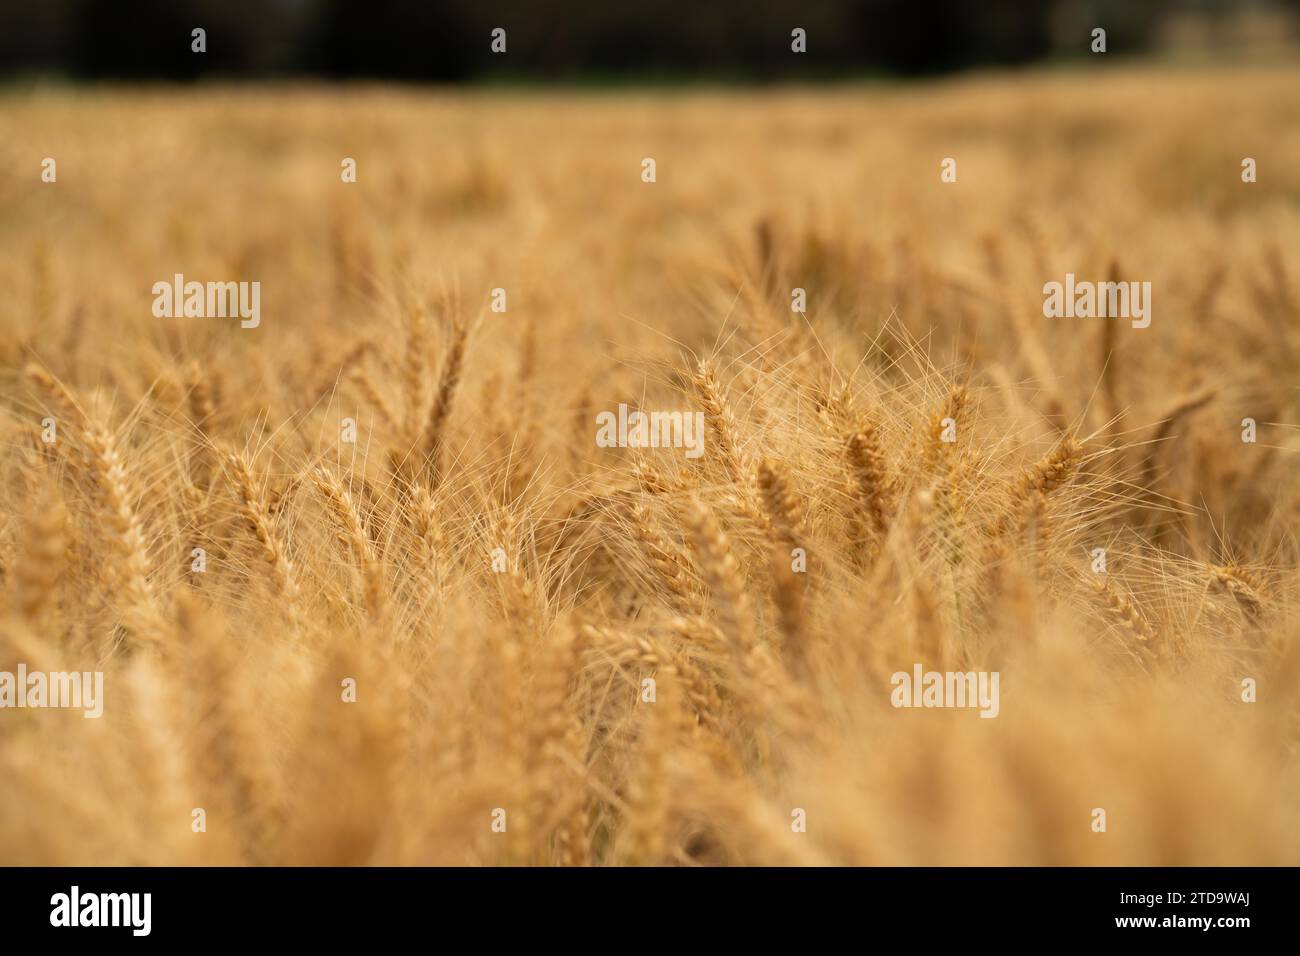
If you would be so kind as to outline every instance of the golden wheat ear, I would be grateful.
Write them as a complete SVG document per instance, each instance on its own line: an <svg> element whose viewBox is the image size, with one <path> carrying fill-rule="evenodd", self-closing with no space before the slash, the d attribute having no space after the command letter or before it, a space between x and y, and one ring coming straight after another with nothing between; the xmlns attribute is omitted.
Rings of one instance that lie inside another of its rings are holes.
<svg viewBox="0 0 1300 956"><path fill-rule="evenodd" d="M844 447L854 489L854 504L858 515L862 518L877 542L888 531L894 510L894 480L890 472L880 435L876 427L869 422L863 421L846 439Z"/></svg>
<svg viewBox="0 0 1300 956"><path fill-rule="evenodd" d="M13 573L14 605L19 615L35 625L42 621L57 603L59 582L67 563L69 516L60 494L51 486L39 493L26 524L20 560L16 564Z"/></svg>
<svg viewBox="0 0 1300 956"><path fill-rule="evenodd" d="M362 576L364 605L373 622L385 622L388 610L388 591L384 571L352 494L328 468L318 467L312 473L312 480L329 506L331 512L342 529L339 540L349 550Z"/></svg>
<svg viewBox="0 0 1300 956"><path fill-rule="evenodd" d="M240 513L247 528L259 545L261 558L270 570L273 587L288 619L295 629L302 624L300 592L297 573L286 542L273 521L271 508L262 483L255 477L252 463L245 453L222 447L220 451L226 466L225 471L237 499Z"/></svg>
<svg viewBox="0 0 1300 956"><path fill-rule="evenodd" d="M77 463L88 473L89 483L95 490L99 515L109 546L109 559L104 569L106 580L114 591L114 600L121 613L121 622L136 642L155 646L166 639L169 628L161 611L155 584L152 578L153 566L146 529L138 512L133 480L118 438L102 414L92 416L85 412L70 389L39 366L32 364L25 369L27 376L47 397L67 422L75 425L82 456Z"/></svg>
<svg viewBox="0 0 1300 956"><path fill-rule="evenodd" d="M460 381L469 331L468 326L456 310L451 316L450 343L440 374L439 383L417 447L421 450L429 475L429 485L436 488L442 476L442 461L447 425Z"/></svg>

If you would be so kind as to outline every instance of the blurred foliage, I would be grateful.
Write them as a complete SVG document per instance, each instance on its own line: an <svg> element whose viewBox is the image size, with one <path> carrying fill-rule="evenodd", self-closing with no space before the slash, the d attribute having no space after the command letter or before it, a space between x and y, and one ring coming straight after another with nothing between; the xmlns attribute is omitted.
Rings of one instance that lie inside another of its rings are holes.
<svg viewBox="0 0 1300 956"><path fill-rule="evenodd" d="M0 74L52 72L85 77L190 79L202 75L273 76L298 74L450 82L480 79L565 79L661 76L731 77L750 80L889 74L930 74L977 66L1027 63L1063 50L1086 53L1088 32L1098 24L1107 27L1110 53L1134 52L1147 48L1165 18L1190 11L1212 16L1243 7L1300 7L1300 0L1256 4L1218 0L930 0L823 0L798 5L787 0L657 0L651 3L594 3L583 0L229 0L40 0L0 0ZM495 56L489 49L490 31L499 25L508 31L508 56ZM791 30L798 25L807 31L809 56L790 55ZM207 52L201 58L190 51L190 31L197 26L207 30Z"/></svg>

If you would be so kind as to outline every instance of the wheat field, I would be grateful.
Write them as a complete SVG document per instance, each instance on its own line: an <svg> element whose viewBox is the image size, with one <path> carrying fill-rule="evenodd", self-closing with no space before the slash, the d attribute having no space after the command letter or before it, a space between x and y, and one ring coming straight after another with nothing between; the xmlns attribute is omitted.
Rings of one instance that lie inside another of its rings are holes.
<svg viewBox="0 0 1300 956"><path fill-rule="evenodd" d="M103 716L16 707L0 712L0 862L11 864L459 865L1300 864L1300 314L1300 105L1295 68L1132 69L983 76L912 86L594 92L296 87L9 89L0 100L1 670L103 671ZM1151 281L1151 322L1043 316L1043 283L1065 276ZM261 282L261 322L154 316L152 286L178 273L197 280ZM925 669L1000 673L1000 712L893 707L891 674ZM598 445L597 415L619 407L705 413L704 452ZM1241 182L1242 157L1258 160L1259 182ZM940 182L943 158L957 159L957 182ZM57 159L57 182L41 182L42 158Z"/></svg>

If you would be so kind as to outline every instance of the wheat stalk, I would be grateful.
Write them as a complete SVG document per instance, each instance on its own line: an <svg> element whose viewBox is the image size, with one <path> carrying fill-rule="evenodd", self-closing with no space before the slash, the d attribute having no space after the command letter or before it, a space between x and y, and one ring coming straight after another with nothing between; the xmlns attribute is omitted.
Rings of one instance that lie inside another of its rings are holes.
<svg viewBox="0 0 1300 956"><path fill-rule="evenodd" d="M362 576L364 605L372 620L379 622L385 621L388 606L385 576L373 544L365 529L362 518L351 493L328 468L318 467L312 473L313 482L321 493L342 530L339 540L350 552Z"/></svg>

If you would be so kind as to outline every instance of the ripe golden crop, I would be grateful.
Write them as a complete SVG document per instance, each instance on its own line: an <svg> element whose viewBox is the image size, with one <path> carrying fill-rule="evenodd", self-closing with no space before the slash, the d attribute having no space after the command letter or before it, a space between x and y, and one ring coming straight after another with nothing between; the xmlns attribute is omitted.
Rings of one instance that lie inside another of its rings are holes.
<svg viewBox="0 0 1300 956"><path fill-rule="evenodd" d="M13 864L1295 864L1300 857L1296 735L1300 688L1299 272L1300 141L1294 69L1149 70L967 78L917 87L591 94L234 87L9 91L0 114L0 429L0 672L103 672L102 717L47 707L0 708L0 861ZM1146 320L1044 315L1044 285L1068 275L1148 285ZM154 304L154 284L258 283L256 323ZM911 679L905 708L892 702L898 673ZM704 414L687 448L672 439Z"/></svg>

